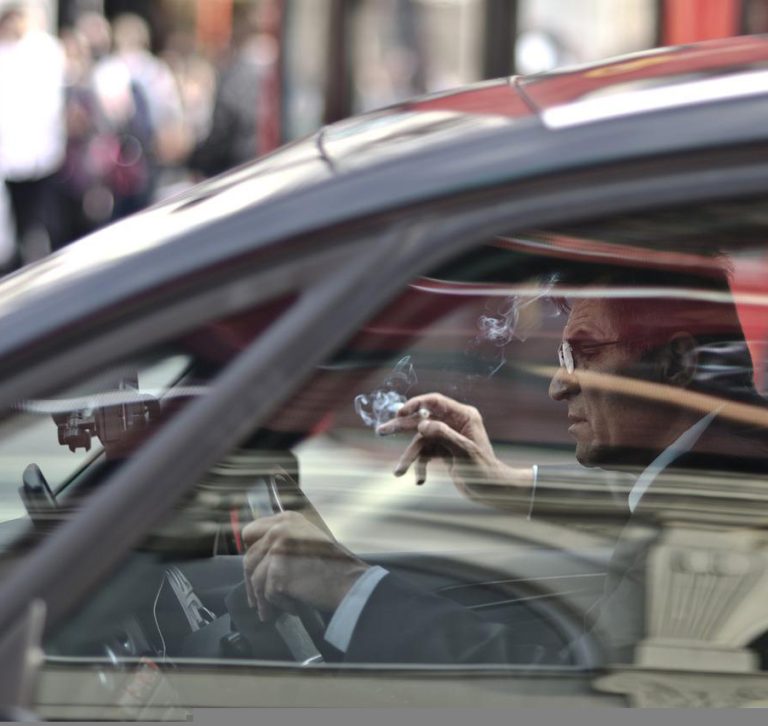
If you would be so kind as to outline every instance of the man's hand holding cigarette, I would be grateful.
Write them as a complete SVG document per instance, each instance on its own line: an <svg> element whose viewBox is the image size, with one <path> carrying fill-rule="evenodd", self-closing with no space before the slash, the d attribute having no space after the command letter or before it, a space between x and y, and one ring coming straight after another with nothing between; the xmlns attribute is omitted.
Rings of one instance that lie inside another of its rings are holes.
<svg viewBox="0 0 768 726"><path fill-rule="evenodd" d="M439 457L443 459L454 483L460 492L471 499L500 506L499 497L511 488L518 493L522 490L529 490L532 484L531 468L514 468L506 465L497 458L487 434L481 414L476 408L462 404L437 392L413 397L401 407L394 418L378 427L377 434L386 435L402 432L413 432L414 436L401 457L394 471L395 476L402 476L415 463L416 483L420 485L426 481L427 466L432 459Z"/></svg>

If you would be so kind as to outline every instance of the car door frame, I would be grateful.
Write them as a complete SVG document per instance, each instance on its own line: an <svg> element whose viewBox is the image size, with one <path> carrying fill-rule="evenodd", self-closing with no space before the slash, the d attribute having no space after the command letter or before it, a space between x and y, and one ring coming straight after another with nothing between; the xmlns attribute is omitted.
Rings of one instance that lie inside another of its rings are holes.
<svg viewBox="0 0 768 726"><path fill-rule="evenodd" d="M362 245L358 254L334 273L310 285L296 304L230 364L212 384L211 395L193 402L141 449L143 454L129 461L41 546L24 557L0 585L0 630L4 631L25 614L27 603L40 598L49 605L49 616L54 624L129 551L188 487L192 486L213 463L293 392L323 360L413 277L466 250L494 232L579 221L598 216L768 192L768 164L764 154L734 150L691 153L662 160L642 160L567 173L492 189L414 207L401 215L385 215L377 244ZM151 483L162 477L169 484L151 495ZM76 561L81 574L74 584L67 572ZM721 161L716 174L701 173L711 168L713 157ZM93 548L93 543L109 539L114 548ZM284 364L285 359L298 362L290 372ZM212 419L220 423L212 432L209 424ZM370 220L374 227L383 220ZM190 452L188 442L197 442Z"/></svg>

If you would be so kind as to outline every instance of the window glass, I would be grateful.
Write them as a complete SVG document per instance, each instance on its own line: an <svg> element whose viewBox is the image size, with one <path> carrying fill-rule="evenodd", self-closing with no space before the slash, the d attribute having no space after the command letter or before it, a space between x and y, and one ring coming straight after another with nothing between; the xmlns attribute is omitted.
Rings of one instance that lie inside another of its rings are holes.
<svg viewBox="0 0 768 726"><path fill-rule="evenodd" d="M265 326L289 305L294 297L288 296L261 305L253 310L211 323L168 344L92 374L67 389L38 398L20 401L0 423L0 526L20 517L27 521L28 506L39 506L52 496L56 500L76 494L81 482L103 468L111 470L136 452L139 446L188 401L205 393L208 382L230 359L262 332ZM29 473L30 492L24 493L25 470L31 465L38 471Z"/></svg>
<svg viewBox="0 0 768 726"><path fill-rule="evenodd" d="M0 500L0 523L27 514L18 490L22 485L23 472L29 464L38 466L53 494L59 492L80 468L104 455L101 435L106 436L103 426L106 422L100 419L98 430L95 413L99 396L109 396L116 405L129 405L136 399L161 400L182 376L190 361L188 356L169 352L152 359L138 361L135 368L127 367L66 391L62 395L42 400L23 401L18 405L19 413L0 423L0 460L3 464ZM150 411L145 410L138 414L149 423ZM118 413L116 408L109 413Z"/></svg>
<svg viewBox="0 0 768 726"><path fill-rule="evenodd" d="M388 621L387 610L415 594L391 584L365 612L352 637L353 658L379 660L374 633L389 632L388 646L406 662L442 661L447 647L458 662L497 661L583 667L596 663L632 663L660 667L673 656L681 669L694 667L690 652L716 669L728 633L728 658L746 670L756 670L764 656L756 637L766 626L742 619L758 604L746 594L756 586L762 554L738 541L745 531L764 522L762 489L768 464L767 411L765 405L765 257L760 206L721 205L624 217L570 228L499 237L413 285L364 328L291 404L293 416L305 406L324 411L323 425L294 450L301 464L302 486L338 539L409 584L450 597L461 591L476 614L504 625L508 639L504 646L470 617L443 628L433 619L448 616L437 599L411 600L419 634ZM431 463L420 472L412 438L418 430L416 449ZM381 436L380 425L407 431ZM706 601L709 587L726 600ZM700 620L694 624L683 615L691 609ZM411 468L399 479L404 455Z"/></svg>
<svg viewBox="0 0 768 726"><path fill-rule="evenodd" d="M225 365L289 307L296 297L290 295L263 303L252 310L208 323L200 328L120 362L83 374L77 383L61 390L46 391L43 395L19 401L0 421L0 566L12 565L17 558L44 538L80 506L81 502L102 485L126 461L140 454L142 444L151 437L190 401L207 394L209 383ZM105 655L104 642L98 640L98 623L92 621L50 642L50 654ZM186 544L194 547L210 528L201 526L187 532ZM162 550L163 532L152 534L149 547L155 542ZM87 360L82 361L84 369L92 368ZM121 640L112 636L113 648ZM94 652L92 643L100 643Z"/></svg>
<svg viewBox="0 0 768 726"><path fill-rule="evenodd" d="M764 199L631 214L572 226L492 236L441 267L415 278L336 352L262 425L208 473L108 584L47 642L49 660L64 668L85 657L114 664L103 672L135 677L142 657L169 688L166 705L318 705L312 677L332 667L335 684L364 664L386 668L355 691L367 703L378 703L382 688L405 688L414 668L430 670L433 686L419 693L419 704L437 704L440 685L460 683L485 704L534 705L533 690L555 703L623 703L696 705L703 674L714 686L710 705L760 703L761 693L746 687L768 661L764 578L768 412L766 405L765 227ZM670 690L648 692L646 682L661 673ZM224 320L217 340L243 341ZM120 690L107 684L99 697L113 704ZM202 662L208 670L206 684L193 675ZM493 697L484 686L489 678L502 685Z"/></svg>

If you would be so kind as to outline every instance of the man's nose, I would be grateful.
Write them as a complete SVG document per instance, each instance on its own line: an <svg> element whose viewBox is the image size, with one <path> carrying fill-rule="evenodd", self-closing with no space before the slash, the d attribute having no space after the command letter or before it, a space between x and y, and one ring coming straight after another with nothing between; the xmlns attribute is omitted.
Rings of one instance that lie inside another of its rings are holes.
<svg viewBox="0 0 768 726"><path fill-rule="evenodd" d="M569 399L579 391L579 384L575 373L568 373L564 367L560 366L551 380L548 393L551 398L556 401L561 401Z"/></svg>

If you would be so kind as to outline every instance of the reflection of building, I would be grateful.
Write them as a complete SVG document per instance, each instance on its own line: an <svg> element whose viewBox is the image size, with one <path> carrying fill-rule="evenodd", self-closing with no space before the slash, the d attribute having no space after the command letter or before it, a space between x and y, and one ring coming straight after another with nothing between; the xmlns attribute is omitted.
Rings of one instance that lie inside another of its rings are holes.
<svg viewBox="0 0 768 726"><path fill-rule="evenodd" d="M743 492L734 491L733 508L727 517L721 517L716 506L708 514L705 506L697 514L666 520L648 558L645 595L646 631L636 648L634 663L598 680L595 686L608 692L623 693L639 706L700 706L733 707L768 703L768 674L759 671L759 659L750 647L768 628L768 539L762 529L766 520L765 499L742 499ZM733 480L725 484L733 489ZM738 501L750 503L739 507Z"/></svg>
<svg viewBox="0 0 768 726"><path fill-rule="evenodd" d="M642 525L630 525L622 537L636 540L635 556L644 546L642 580L636 591L636 609L642 615L628 664L609 667L609 674L599 677L594 684L598 690L626 695L636 706L698 706L731 707L768 703L768 676L765 672L765 635L768 631L768 537L768 491L761 477L735 474L719 475L702 470L689 473L671 473L655 483L643 501ZM567 528L569 515L575 519L607 513L616 507L611 492L622 491L621 475L606 486L587 473L568 475L565 468L560 479L554 478L540 491L539 512L559 517ZM633 615L627 609L597 632L607 640L623 637L622 629ZM582 503L575 512L573 502Z"/></svg>

